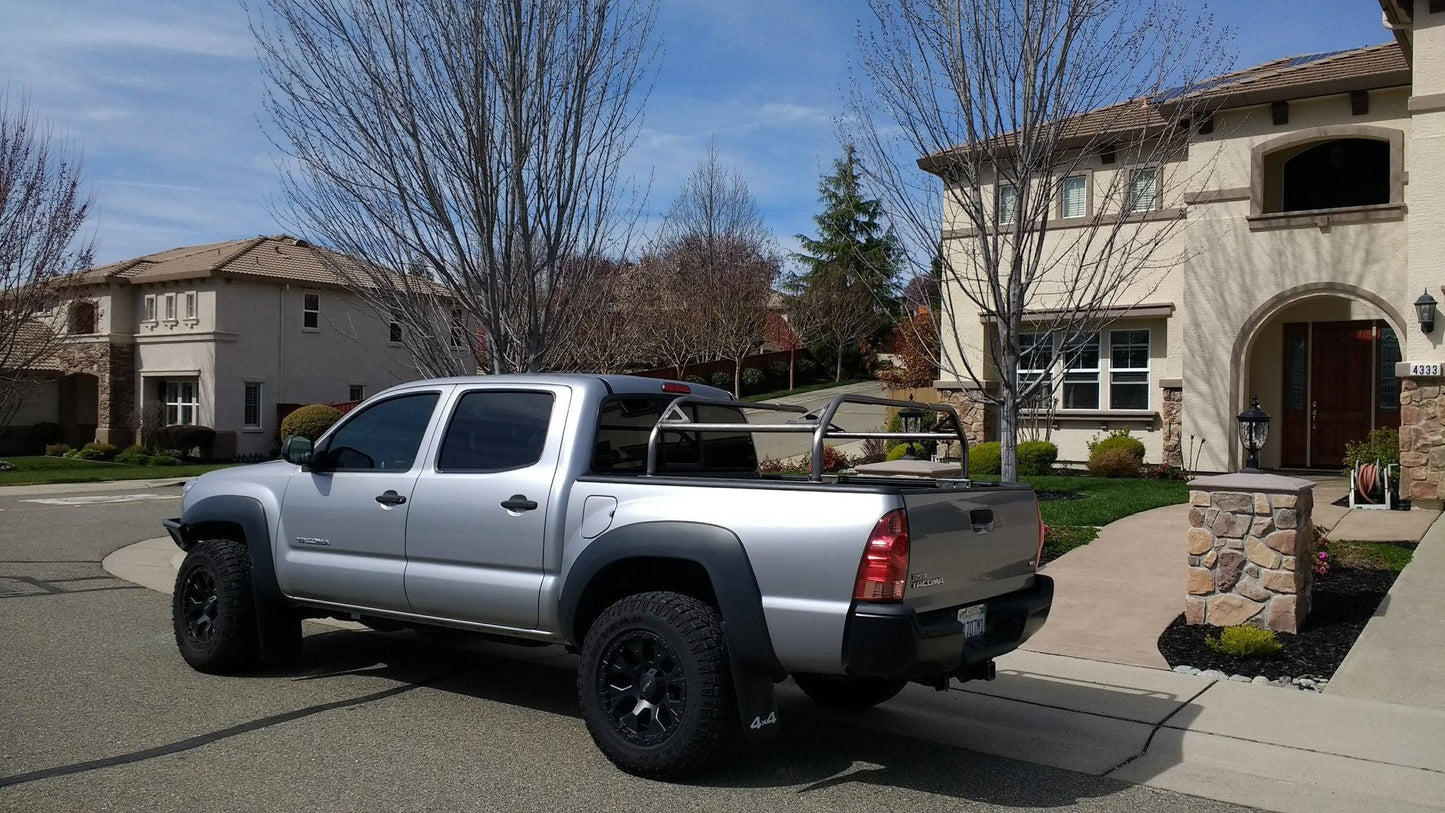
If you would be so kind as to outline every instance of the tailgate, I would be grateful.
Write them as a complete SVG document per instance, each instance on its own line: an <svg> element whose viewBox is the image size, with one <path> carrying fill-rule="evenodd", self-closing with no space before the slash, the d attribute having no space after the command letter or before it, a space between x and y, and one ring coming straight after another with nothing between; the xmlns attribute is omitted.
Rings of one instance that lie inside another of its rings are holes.
<svg viewBox="0 0 1445 813"><path fill-rule="evenodd" d="M1033 490L1027 486L1007 486L991 487L974 485L965 489L932 489L903 495L908 518L910 543L909 576L903 602L921 612L968 604L1026 588L1032 583L1039 542L1039 519Z"/></svg>

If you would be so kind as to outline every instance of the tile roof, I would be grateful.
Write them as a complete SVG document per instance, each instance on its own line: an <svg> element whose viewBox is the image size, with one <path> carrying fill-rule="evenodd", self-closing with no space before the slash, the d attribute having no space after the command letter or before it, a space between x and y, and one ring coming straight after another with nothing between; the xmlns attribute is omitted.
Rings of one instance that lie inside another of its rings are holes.
<svg viewBox="0 0 1445 813"><path fill-rule="evenodd" d="M245 277L332 286L345 284L346 280L337 270L355 262L349 258L287 235L274 235L177 248L93 268L78 275L73 280L81 285L117 280L132 283L200 278L211 276ZM355 279L365 282L365 275L358 272Z"/></svg>

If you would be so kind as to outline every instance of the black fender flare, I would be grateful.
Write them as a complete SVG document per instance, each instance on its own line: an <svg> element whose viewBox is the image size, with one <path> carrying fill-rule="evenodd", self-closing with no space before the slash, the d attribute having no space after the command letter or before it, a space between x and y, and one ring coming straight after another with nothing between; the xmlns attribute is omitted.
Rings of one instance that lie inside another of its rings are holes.
<svg viewBox="0 0 1445 813"><path fill-rule="evenodd" d="M250 557L253 598L255 603L262 658L270 658L274 645L272 635L278 624L292 622L294 613L278 585L272 550L270 530L262 504L255 498L237 495L215 495L198 500L184 509L177 532L172 534L182 549L187 551L203 538L196 533L197 528L209 523L233 524L240 528Z"/></svg>
<svg viewBox="0 0 1445 813"><path fill-rule="evenodd" d="M567 571L560 599L559 616L563 633L571 643L580 647L576 627L579 604L595 577L610 565L626 559L645 558L677 559L695 562L708 573L723 619L739 710L746 734L752 742L770 737L777 729L776 705L773 684L787 676L772 646L763 609L761 592L749 559L740 539L729 529L705 523L678 521L657 521L628 525L608 531L591 541Z"/></svg>

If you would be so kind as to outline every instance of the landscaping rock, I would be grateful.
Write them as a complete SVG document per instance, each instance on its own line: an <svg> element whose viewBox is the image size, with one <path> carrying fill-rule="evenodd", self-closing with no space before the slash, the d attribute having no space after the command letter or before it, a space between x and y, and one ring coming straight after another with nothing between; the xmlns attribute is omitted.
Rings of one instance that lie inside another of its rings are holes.
<svg viewBox="0 0 1445 813"><path fill-rule="evenodd" d="M1200 676L1214 680L1227 680L1227 675L1223 672L1211 669L1200 672Z"/></svg>
<svg viewBox="0 0 1445 813"><path fill-rule="evenodd" d="M1271 685L1271 681L1266 677L1262 675L1257 675L1250 682L1255 685Z"/></svg>
<svg viewBox="0 0 1445 813"><path fill-rule="evenodd" d="M1251 681L1251 679L1243 675L1239 674L1234 674L1229 677L1229 681L1236 682L1247 683Z"/></svg>

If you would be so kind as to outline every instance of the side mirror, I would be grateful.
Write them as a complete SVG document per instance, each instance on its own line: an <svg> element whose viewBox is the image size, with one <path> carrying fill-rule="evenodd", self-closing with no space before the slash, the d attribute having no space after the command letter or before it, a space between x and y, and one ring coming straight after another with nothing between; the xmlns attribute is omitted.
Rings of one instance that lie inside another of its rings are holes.
<svg viewBox="0 0 1445 813"><path fill-rule="evenodd" d="M282 447L282 458L291 463L304 466L310 464L313 458L313 444L311 440L303 436L293 436L286 439Z"/></svg>

